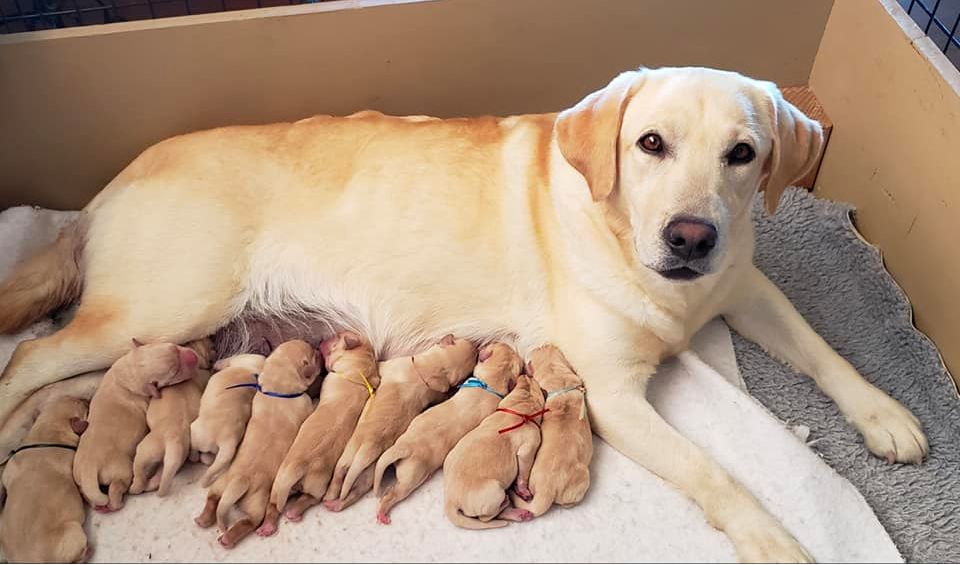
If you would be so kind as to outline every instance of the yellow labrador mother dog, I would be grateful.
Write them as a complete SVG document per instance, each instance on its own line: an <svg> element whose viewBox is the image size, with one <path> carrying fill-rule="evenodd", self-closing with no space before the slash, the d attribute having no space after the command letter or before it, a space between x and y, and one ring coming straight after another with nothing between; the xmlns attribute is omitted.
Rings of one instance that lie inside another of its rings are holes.
<svg viewBox="0 0 960 565"><path fill-rule="evenodd" d="M0 381L0 418L5 419L22 400L43 384L107 366L126 352L130 337L182 343L202 337L241 317L316 317L367 336L382 357L410 354L433 336L451 333L481 342L510 341L525 355L544 342L558 345L587 386L591 421L601 438L694 498L711 523L728 534L742 560L808 560L808 554L753 496L711 458L665 423L645 399L645 384L663 358L686 348L690 337L709 319L721 315L738 331L814 379L862 433L871 452L892 461L919 462L928 448L918 422L906 409L866 381L805 323L781 292L752 265L751 196L763 189L772 211L783 189L810 170L822 146L822 129L783 99L773 84L700 67L628 71L560 114L442 120L364 112L343 118L319 116L293 123L217 129L171 138L144 151L86 207L84 217L41 254L25 261L0 289L0 333L15 330L59 304L83 297L75 319L57 334L20 344Z"/></svg>

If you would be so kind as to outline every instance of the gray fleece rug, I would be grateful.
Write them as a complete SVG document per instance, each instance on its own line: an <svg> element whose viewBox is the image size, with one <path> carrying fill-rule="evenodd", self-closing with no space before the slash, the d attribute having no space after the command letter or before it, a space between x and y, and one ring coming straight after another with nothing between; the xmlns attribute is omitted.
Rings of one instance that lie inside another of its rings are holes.
<svg viewBox="0 0 960 565"><path fill-rule="evenodd" d="M757 200L753 209L757 236L756 265L776 283L820 335L857 368L864 377L912 410L922 423L932 449L928 460L921 466L902 464L890 465L870 455L854 428L846 423L836 406L808 379L772 359L757 346L734 333L734 345L740 369L750 392L787 424L809 426L811 446L822 458L859 489L906 559L911 562L960 562L960 400L932 342L912 325L911 308L905 296L884 268L878 251L860 239L851 224L852 207L819 199L799 189L785 194L776 217L765 217Z"/></svg>

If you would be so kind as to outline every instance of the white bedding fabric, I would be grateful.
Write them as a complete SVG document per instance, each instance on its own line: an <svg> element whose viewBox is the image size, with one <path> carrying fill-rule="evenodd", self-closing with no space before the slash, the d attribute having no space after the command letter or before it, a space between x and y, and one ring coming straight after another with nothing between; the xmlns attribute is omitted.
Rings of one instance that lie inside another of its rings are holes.
<svg viewBox="0 0 960 565"><path fill-rule="evenodd" d="M95 550L93 561L263 562L360 561L552 562L603 561L728 562L737 559L726 536L707 525L700 510L678 492L597 439L592 469L593 484L584 502L572 509L556 508L532 522L481 532L460 530L445 520L442 508L442 480L439 473L393 511L393 525L385 526L375 523L375 499L370 495L338 515L319 508L309 511L301 524L281 523L280 533L270 539L250 538L228 553L216 543L216 529L200 530L192 521L203 505L204 491L195 483L203 469L191 464L176 478L172 495L162 499L151 494L128 498L126 509L109 515L89 512L87 530ZM807 446L744 391L726 326L716 320L694 339L692 351L662 365L648 393L656 409L684 435L711 453L727 470L744 483L799 540L817 561L903 562L901 556L859 492L818 458ZM21 207L0 212L0 278L6 275L14 263L56 237L57 230L76 214ZM17 336L0 336L0 365L5 364L18 341L51 332L54 324L46 319Z"/></svg>

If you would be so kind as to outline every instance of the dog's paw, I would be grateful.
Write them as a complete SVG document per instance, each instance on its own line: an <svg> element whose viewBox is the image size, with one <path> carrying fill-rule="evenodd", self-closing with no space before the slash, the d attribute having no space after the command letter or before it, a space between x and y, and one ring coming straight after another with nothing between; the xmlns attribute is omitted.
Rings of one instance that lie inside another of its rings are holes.
<svg viewBox="0 0 960 565"><path fill-rule="evenodd" d="M792 535L777 523L772 521L761 526L743 528L729 534L735 548L739 560L743 563L813 563L813 559Z"/></svg>
<svg viewBox="0 0 960 565"><path fill-rule="evenodd" d="M861 408L848 416L848 420L860 431L869 450L875 455L892 463L896 462L920 464L929 450L928 442L916 417L898 402L875 388L869 400L860 400Z"/></svg>

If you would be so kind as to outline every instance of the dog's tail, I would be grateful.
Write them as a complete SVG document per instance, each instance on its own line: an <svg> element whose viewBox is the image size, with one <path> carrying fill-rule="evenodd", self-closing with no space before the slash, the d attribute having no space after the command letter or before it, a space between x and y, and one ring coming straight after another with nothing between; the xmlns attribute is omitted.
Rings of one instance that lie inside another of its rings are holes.
<svg viewBox="0 0 960 565"><path fill-rule="evenodd" d="M219 475L227 468L234 457L237 449L237 444L231 441L218 444L218 450L215 459L203 476L201 480L201 484L204 488L208 488Z"/></svg>
<svg viewBox="0 0 960 565"><path fill-rule="evenodd" d="M391 447L383 453L377 462L374 474L374 483L373 490L376 497L381 496L381 486L383 476L387 469L398 461L411 456L411 451L409 447L398 443Z"/></svg>
<svg viewBox="0 0 960 565"><path fill-rule="evenodd" d="M270 498L271 502L275 505L279 512L283 512L293 486L305 476L307 469L307 461L298 461L289 463L284 462L281 466L273 483Z"/></svg>
<svg viewBox="0 0 960 565"><path fill-rule="evenodd" d="M227 527L226 521L230 510L246 493L249 487L249 483L246 477L237 477L229 482L221 497L216 510L216 517L218 526L222 531L226 531Z"/></svg>
<svg viewBox="0 0 960 565"><path fill-rule="evenodd" d="M366 443L360 448L355 456L345 477L340 492L340 500L346 499L358 477L374 463L381 452L375 443Z"/></svg>
<svg viewBox="0 0 960 565"><path fill-rule="evenodd" d="M445 504L445 512L448 519L455 525L462 528L478 530L505 527L508 523L506 520L496 519L485 522L475 518L464 515L458 507L451 501L447 500Z"/></svg>
<svg viewBox="0 0 960 565"><path fill-rule="evenodd" d="M87 218L83 214L79 219L64 228L56 241L20 263L9 277L0 284L0 334L9 334L19 331L34 321L63 305L76 301L80 296L82 284L81 255L86 233Z"/></svg>
<svg viewBox="0 0 960 565"><path fill-rule="evenodd" d="M168 494L174 478L176 474L186 460L189 453L189 436L177 438L173 441L167 441L164 454L161 478L157 492L157 496L162 497Z"/></svg>

